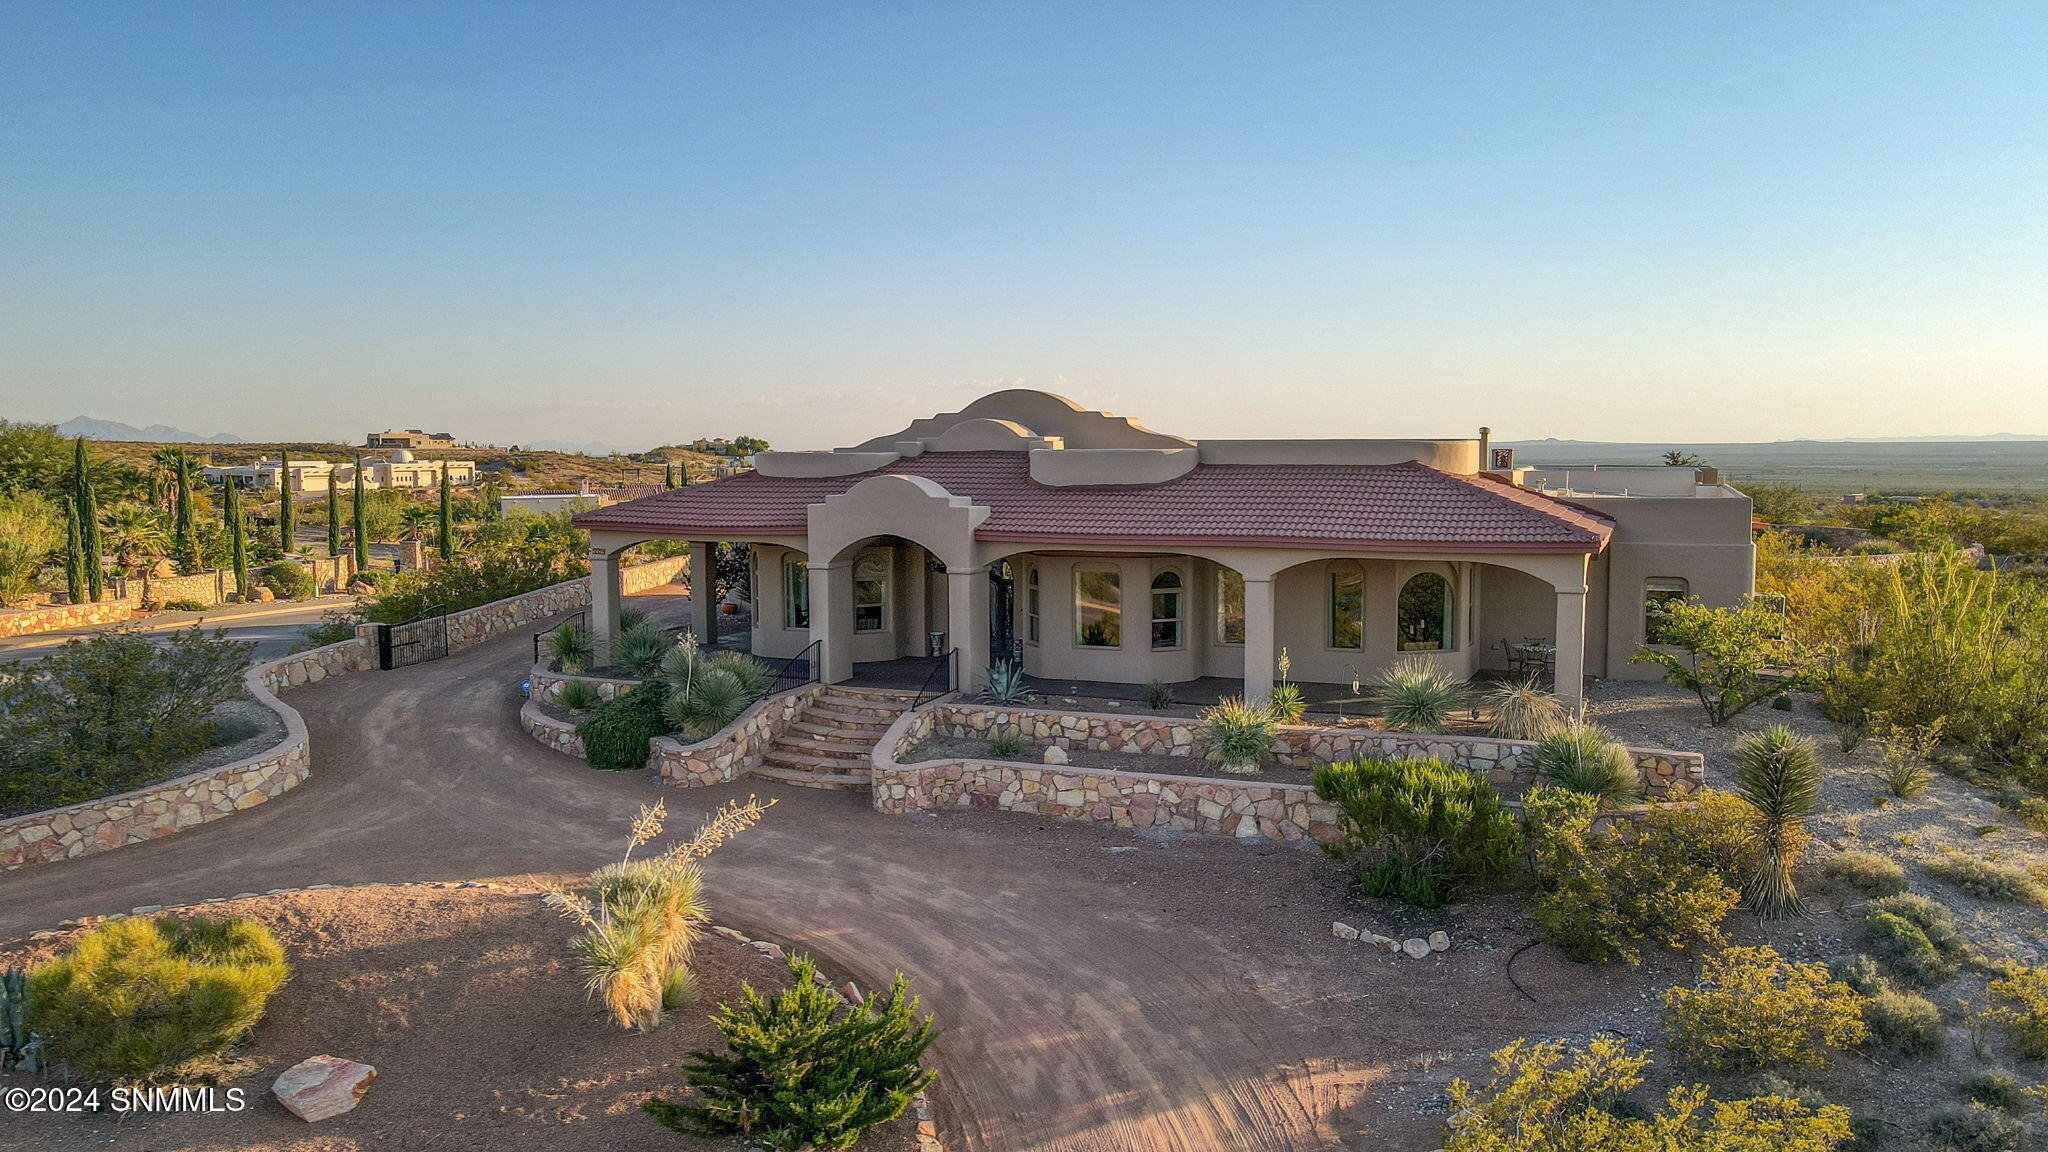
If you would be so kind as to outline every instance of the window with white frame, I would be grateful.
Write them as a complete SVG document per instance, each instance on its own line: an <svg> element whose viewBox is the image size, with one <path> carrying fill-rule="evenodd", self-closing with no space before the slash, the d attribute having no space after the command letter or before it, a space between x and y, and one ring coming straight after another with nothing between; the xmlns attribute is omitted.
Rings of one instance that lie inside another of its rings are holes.
<svg viewBox="0 0 2048 1152"><path fill-rule="evenodd" d="M787 556L782 564L782 589L784 624L785 629L807 629L809 625L809 594L806 561Z"/></svg>
<svg viewBox="0 0 2048 1152"><path fill-rule="evenodd" d="M1689 597L1689 581L1684 578L1668 577L1650 577L1645 582L1645 595L1644 637L1648 643L1662 643L1664 628L1663 613L1668 606L1684 603Z"/></svg>
<svg viewBox="0 0 2048 1152"><path fill-rule="evenodd" d="M854 631L868 633L885 631L887 625L887 595L889 583L889 560L887 552L867 552L857 557L853 566L853 591Z"/></svg>
<svg viewBox="0 0 2048 1152"><path fill-rule="evenodd" d="M1243 645L1245 636L1245 587L1242 575L1234 569L1220 567L1217 571L1216 592L1216 643L1224 645Z"/></svg>
<svg viewBox="0 0 2048 1152"><path fill-rule="evenodd" d="M1078 647L1121 647L1121 601L1120 574L1117 569L1106 567L1078 566L1073 570L1074 642Z"/></svg>
<svg viewBox="0 0 2048 1152"><path fill-rule="evenodd" d="M1040 567L1034 563L1027 569L1026 580L1026 636L1028 641L1036 646L1040 640L1040 622L1041 602Z"/></svg>
<svg viewBox="0 0 2048 1152"><path fill-rule="evenodd" d="M1363 568L1355 562L1339 562L1330 567L1327 574L1328 642L1330 649L1362 649L1365 630L1365 580Z"/></svg>
<svg viewBox="0 0 2048 1152"><path fill-rule="evenodd" d="M1184 579L1179 571L1169 569L1156 574L1151 583L1151 646L1155 649L1176 649L1183 646L1185 626L1184 595Z"/></svg>

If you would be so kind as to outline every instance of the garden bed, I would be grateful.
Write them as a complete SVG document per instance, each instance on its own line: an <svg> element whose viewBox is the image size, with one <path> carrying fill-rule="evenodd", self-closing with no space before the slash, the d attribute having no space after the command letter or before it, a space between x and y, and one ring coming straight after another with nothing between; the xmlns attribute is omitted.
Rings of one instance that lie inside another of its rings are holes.
<svg viewBox="0 0 2048 1152"><path fill-rule="evenodd" d="M585 997L570 943L574 925L530 894L504 889L402 885L312 890L226 902L205 910L249 916L273 928L294 966L225 1085L242 1088L250 1103L245 1111L163 1114L9 1114L4 1145L42 1150L131 1149L284 1150L383 1147L489 1152L510 1148L589 1149L732 1149L734 1142L681 1137L657 1125L638 1108L649 1095L684 1098L680 1068L690 1049L722 1046L707 1014L747 982L764 992L788 986L788 970L749 947L705 933L696 950L697 1000L647 1036L621 1030ZM287 1113L269 1093L269 1084L286 1066L323 1052L372 1064L379 1076L355 1111L310 1126ZM916 1149L916 1121L909 1112L872 1132L856 1147L877 1152ZM0 965L38 960L55 952L65 935L0 943ZM0 1074L5 1089L38 1083L32 1076Z"/></svg>

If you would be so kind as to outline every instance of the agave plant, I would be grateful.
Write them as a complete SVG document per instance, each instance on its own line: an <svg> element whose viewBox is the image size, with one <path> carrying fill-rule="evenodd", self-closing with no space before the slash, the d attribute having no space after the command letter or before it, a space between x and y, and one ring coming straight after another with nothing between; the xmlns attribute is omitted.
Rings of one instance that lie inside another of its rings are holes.
<svg viewBox="0 0 2048 1152"><path fill-rule="evenodd" d="M1618 807L1637 800L1641 792L1640 773L1631 754L1603 730L1591 724L1571 723L1554 726L1538 739L1531 753L1538 772L1552 784L1594 797L1603 809Z"/></svg>
<svg viewBox="0 0 2048 1152"><path fill-rule="evenodd" d="M1382 722L1389 730L1438 732L1443 729L1452 711L1464 704L1467 690L1466 682L1424 658L1409 657L1398 662L1379 674L1377 689Z"/></svg>
<svg viewBox="0 0 2048 1152"><path fill-rule="evenodd" d="M571 622L560 625L548 635L548 650L555 660L559 670L571 674L580 674L587 671L593 655L593 646L588 633L577 624Z"/></svg>
<svg viewBox="0 0 2048 1152"><path fill-rule="evenodd" d="M1805 837L1804 822L1820 805L1822 767L1818 747L1782 724L1739 739L1731 754L1734 763L1735 793L1752 809L1751 837L1758 856L1756 870L1744 888L1744 897L1754 911L1768 919L1801 915L1804 908L1793 879L1793 869Z"/></svg>
<svg viewBox="0 0 2048 1152"><path fill-rule="evenodd" d="M1250 704L1240 698L1232 697L1222 700L1202 714L1199 729L1201 739L1226 771L1243 774L1255 773L1267 753L1277 730L1277 722L1269 709Z"/></svg>
<svg viewBox="0 0 2048 1152"><path fill-rule="evenodd" d="M1013 706L1029 704L1034 696L1028 685L1028 680L1021 665L1010 661L998 661L990 665L987 674L987 682L977 697L984 703Z"/></svg>
<svg viewBox="0 0 2048 1152"><path fill-rule="evenodd" d="M1489 716L1489 731L1491 735L1505 739L1534 740L1569 720L1567 709L1554 694L1542 688L1536 676L1524 679L1505 682L1487 694L1484 707Z"/></svg>
<svg viewBox="0 0 2048 1152"><path fill-rule="evenodd" d="M676 645L670 636L651 622L642 621L623 631L613 645L612 664L635 677L645 678L658 674L668 650Z"/></svg>

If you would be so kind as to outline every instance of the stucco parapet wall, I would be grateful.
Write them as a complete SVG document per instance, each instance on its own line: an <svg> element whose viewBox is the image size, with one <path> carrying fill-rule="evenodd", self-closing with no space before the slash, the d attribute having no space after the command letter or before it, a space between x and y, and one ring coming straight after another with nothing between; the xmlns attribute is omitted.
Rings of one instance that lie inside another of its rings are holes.
<svg viewBox="0 0 2048 1152"><path fill-rule="evenodd" d="M706 740L686 743L667 736L651 739L647 768L667 783L685 788L730 782L760 765L765 754L796 717L825 690L822 685L807 685L757 701L730 726ZM521 727L532 737L557 751L582 759L587 757L574 722L547 715L537 697L527 701L520 710Z"/></svg>
<svg viewBox="0 0 2048 1152"><path fill-rule="evenodd" d="M1038 449L1030 452L1030 476L1036 482L1048 486L1149 485L1167 482L1189 473L1201 460L1201 450L1192 447L1153 449L1144 448L1068 450Z"/></svg>
<svg viewBox="0 0 2048 1152"><path fill-rule="evenodd" d="M1475 439L1413 440L1385 439L1273 439L1269 440L1203 440L1199 445L1201 463L1210 464L1362 465L1384 465L1417 462L1450 474L1473 475L1480 470L1479 442Z"/></svg>
<svg viewBox="0 0 2048 1152"><path fill-rule="evenodd" d="M852 475L885 467L903 456L897 451L829 451L781 451L757 453L754 457L755 470L763 476L789 478L810 478Z"/></svg>
<svg viewBox="0 0 2048 1152"><path fill-rule="evenodd" d="M304 781L312 771L308 732L299 714L276 697L278 689L370 667L369 650L359 641L350 640L301 653L248 670L243 679L248 694L280 717L287 731L280 743L242 760L109 797L17 817L0 823L0 871L68 859L158 838L262 804Z"/></svg>

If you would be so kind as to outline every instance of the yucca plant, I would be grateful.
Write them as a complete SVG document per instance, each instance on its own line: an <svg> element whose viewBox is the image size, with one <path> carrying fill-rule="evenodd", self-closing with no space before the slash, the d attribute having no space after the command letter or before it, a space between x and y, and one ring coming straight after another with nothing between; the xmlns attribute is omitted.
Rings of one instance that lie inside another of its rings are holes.
<svg viewBox="0 0 2048 1152"><path fill-rule="evenodd" d="M619 614L619 627L622 633L630 631L650 622L650 618L647 612L637 607L621 607Z"/></svg>
<svg viewBox="0 0 2048 1152"><path fill-rule="evenodd" d="M1504 739L1535 740L1569 719L1568 710L1554 694L1542 688L1537 677L1504 682L1487 694L1483 706L1489 717L1489 734Z"/></svg>
<svg viewBox="0 0 2048 1152"><path fill-rule="evenodd" d="M1030 704L1034 696L1029 687L1026 675L1021 665L1010 661L997 661L989 666L987 673L987 682L977 695L981 702L999 705L1013 706Z"/></svg>
<svg viewBox="0 0 2048 1152"><path fill-rule="evenodd" d="M706 739L734 722L767 690L770 676L766 664L740 653L722 653L705 657L693 637L686 635L668 649L660 664L661 678L668 688L663 713L673 728L693 740Z"/></svg>
<svg viewBox="0 0 2048 1152"><path fill-rule="evenodd" d="M1155 711L1162 711L1175 705L1176 699L1172 686L1163 680L1155 678L1147 681L1142 688L1142 697L1146 708Z"/></svg>
<svg viewBox="0 0 2048 1152"><path fill-rule="evenodd" d="M1785 725L1774 725L1761 732L1744 736L1732 749L1736 793L1752 810L1751 837L1759 859L1754 873L1744 888L1745 901L1762 917L1779 918L1800 915L1804 909L1792 875L1804 839L1804 820L1817 810L1820 801L1822 768L1818 749L1811 741L1796 735Z"/></svg>
<svg viewBox="0 0 2048 1152"><path fill-rule="evenodd" d="M666 653L675 645L673 639L654 624L644 621L622 631L613 644L611 664L634 677L648 677L659 673Z"/></svg>
<svg viewBox="0 0 2048 1152"><path fill-rule="evenodd" d="M1377 689L1381 718L1385 728L1402 731L1441 732L1452 711L1465 704L1467 683L1426 658L1409 657L1384 670L1378 678Z"/></svg>
<svg viewBox="0 0 2048 1152"><path fill-rule="evenodd" d="M1008 727L998 732L989 739L988 744L990 754L1000 759L1015 759L1023 754L1027 744L1020 730L1014 727Z"/></svg>
<svg viewBox="0 0 2048 1152"><path fill-rule="evenodd" d="M571 680L562 683L555 693L554 702L561 707L577 712L588 711L604 702L596 686L586 680Z"/></svg>
<svg viewBox="0 0 2048 1152"><path fill-rule="evenodd" d="M1305 713L1306 703L1299 685L1283 681L1273 686L1268 701L1268 708L1277 723L1294 724L1300 723Z"/></svg>
<svg viewBox="0 0 2048 1152"><path fill-rule="evenodd" d="M1242 774L1256 773L1277 731L1277 723L1269 709L1246 703L1242 698L1229 697L1202 713L1198 733L1225 771Z"/></svg>
<svg viewBox="0 0 2048 1152"><path fill-rule="evenodd" d="M559 626L549 634L547 644L549 653L554 659L559 670L571 674L580 674L588 670L593 654L592 642L586 630L571 621Z"/></svg>
<svg viewBox="0 0 2048 1152"><path fill-rule="evenodd" d="M1554 785L1595 797L1602 809L1616 808L1634 801L1641 795L1641 776L1631 753L1600 728L1591 724L1569 723L1551 728L1538 739L1530 754L1539 773Z"/></svg>
<svg viewBox="0 0 2048 1152"><path fill-rule="evenodd" d="M772 670L765 662L748 655L735 652L719 652L713 654L707 661L708 666L727 672L737 679L751 700L759 698L769 687L773 675Z"/></svg>

